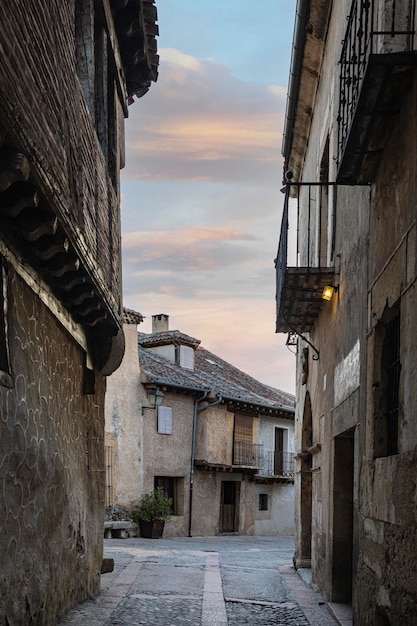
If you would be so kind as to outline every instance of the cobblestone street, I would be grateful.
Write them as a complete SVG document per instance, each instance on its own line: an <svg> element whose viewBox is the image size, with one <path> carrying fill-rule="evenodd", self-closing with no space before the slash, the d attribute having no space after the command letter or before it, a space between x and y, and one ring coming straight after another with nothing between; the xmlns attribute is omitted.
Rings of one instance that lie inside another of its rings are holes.
<svg viewBox="0 0 417 626"><path fill-rule="evenodd" d="M153 540L139 538L120 540L105 540L104 553L115 560L114 572L102 575L102 592L96 599L84 602L69 613L57 626L188 626L266 626L273 625L304 626L332 626L336 624L351 625L347 615L337 620L332 614L330 606L304 582L292 567L293 543L291 538L226 536L211 538L185 538Z"/></svg>

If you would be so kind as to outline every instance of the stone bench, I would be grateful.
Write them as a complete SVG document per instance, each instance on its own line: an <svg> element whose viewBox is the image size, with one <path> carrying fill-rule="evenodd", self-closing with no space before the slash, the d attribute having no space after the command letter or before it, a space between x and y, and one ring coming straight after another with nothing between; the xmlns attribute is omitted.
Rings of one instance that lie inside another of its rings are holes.
<svg viewBox="0 0 417 626"><path fill-rule="evenodd" d="M104 537L108 539L115 538L120 538L124 539L126 538L133 537L137 532L135 533L137 525L130 521L118 520L120 521L104 521Z"/></svg>

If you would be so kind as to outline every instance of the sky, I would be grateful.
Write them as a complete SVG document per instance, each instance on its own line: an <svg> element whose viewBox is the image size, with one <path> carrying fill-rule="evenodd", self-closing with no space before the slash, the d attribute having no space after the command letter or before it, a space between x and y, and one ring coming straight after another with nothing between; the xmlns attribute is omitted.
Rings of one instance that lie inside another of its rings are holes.
<svg viewBox="0 0 417 626"><path fill-rule="evenodd" d="M124 306L142 313L146 317L139 330L150 333L152 314L169 314L171 330L178 330L201 340L201 345L265 384L293 393L295 388L295 357L285 345L286 335L275 333L275 277L274 260L277 251L283 202L281 147L296 0L263 0L262 4L241 0L156 0L159 27L158 50L160 57L159 76L146 95L131 105L126 123L126 166L122 173L122 237Z"/></svg>

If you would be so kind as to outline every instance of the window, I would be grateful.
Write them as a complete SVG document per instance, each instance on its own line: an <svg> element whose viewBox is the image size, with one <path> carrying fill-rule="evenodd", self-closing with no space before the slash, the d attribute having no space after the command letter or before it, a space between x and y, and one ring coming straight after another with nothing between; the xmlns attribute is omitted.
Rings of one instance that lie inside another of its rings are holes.
<svg viewBox="0 0 417 626"><path fill-rule="evenodd" d="M194 369L194 350L192 347L180 345L180 366L189 369Z"/></svg>
<svg viewBox="0 0 417 626"><path fill-rule="evenodd" d="M262 511L267 511L268 509L268 494L262 493L260 493L259 496L259 510Z"/></svg>
<svg viewBox="0 0 417 626"><path fill-rule="evenodd" d="M157 432L161 434L172 434L173 430L172 422L172 418L173 414L172 407L160 406L158 408L157 428Z"/></svg>
<svg viewBox="0 0 417 626"><path fill-rule="evenodd" d="M162 488L165 496L172 499L172 503L171 507L172 515L183 515L183 503L184 481L183 477L176 478L178 477L155 476L154 481L154 488Z"/></svg>
<svg viewBox="0 0 417 626"><path fill-rule="evenodd" d="M377 363L376 372L377 378L374 384L375 392L375 456L380 457L398 454L399 407L401 362L400 363L400 307L397 303L390 309L386 309L381 320L377 325L375 341L375 351Z"/></svg>
<svg viewBox="0 0 417 626"><path fill-rule="evenodd" d="M117 176L119 167L118 156L118 145L119 141L117 125L118 109L116 104L117 98L117 72L114 68L116 64L112 47L112 39L111 34L114 26L108 22L108 18L105 11L98 11L99 4L91 0L77 0L76 7L75 33L76 37L76 65L79 82L96 131L114 188L117 188Z"/></svg>

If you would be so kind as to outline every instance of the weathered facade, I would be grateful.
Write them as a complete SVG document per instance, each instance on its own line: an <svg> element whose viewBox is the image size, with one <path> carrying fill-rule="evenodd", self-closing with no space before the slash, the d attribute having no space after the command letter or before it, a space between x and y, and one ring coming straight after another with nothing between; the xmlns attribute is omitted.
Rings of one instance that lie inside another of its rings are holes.
<svg viewBox="0 0 417 626"><path fill-rule="evenodd" d="M98 592L102 559L104 480L104 407L105 377L117 368L125 351L121 317L119 172L124 160L123 126L128 102L143 94L157 77L155 6L151 0L72 0L64 3L53 0L46 2L1 2L0 10L0 284L0 551L2 558L0 581L0 623L11 626L52 625L68 607Z"/></svg>
<svg viewBox="0 0 417 626"><path fill-rule="evenodd" d="M142 319L132 311L125 311L126 352L121 366L108 380L106 396L106 448L111 462L108 469L108 505L119 504L127 507L142 494L161 486L173 499L173 515L165 527L165 536L213 536L223 533L257 534L261 535L292 534L294 525L293 473L294 419L293 396L262 384L201 347L199 341L183 333L168 328L168 315L153 316L154 328L151 334L139 333L139 349L136 326ZM148 390L156 387L164 394L162 405L156 409L149 405Z"/></svg>
<svg viewBox="0 0 417 626"><path fill-rule="evenodd" d="M380 626L416 623L417 530L416 501L417 448L416 407L416 219L417 53L415 0L399 3L381 0L361 1L298 0L284 142L286 190L282 228L277 260L277 332L289 332L289 342L298 344L296 432L297 441L296 502L296 567L312 567L312 580L326 598L338 602L352 602L354 624ZM288 245L288 228L298 230L296 251ZM326 285L334 290L323 300Z"/></svg>

